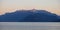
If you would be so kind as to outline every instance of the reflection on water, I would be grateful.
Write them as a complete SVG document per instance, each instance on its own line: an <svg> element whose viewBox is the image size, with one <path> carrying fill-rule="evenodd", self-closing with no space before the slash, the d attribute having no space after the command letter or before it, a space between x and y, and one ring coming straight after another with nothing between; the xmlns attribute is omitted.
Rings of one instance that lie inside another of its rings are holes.
<svg viewBox="0 0 60 30"><path fill-rule="evenodd" d="M60 30L60 23L53 23L41 22L0 22L0 30Z"/></svg>

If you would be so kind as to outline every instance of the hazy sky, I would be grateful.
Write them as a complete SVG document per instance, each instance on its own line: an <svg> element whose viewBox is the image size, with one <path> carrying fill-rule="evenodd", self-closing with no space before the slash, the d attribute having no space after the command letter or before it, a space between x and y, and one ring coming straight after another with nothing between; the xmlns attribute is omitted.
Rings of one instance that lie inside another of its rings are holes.
<svg viewBox="0 0 60 30"><path fill-rule="evenodd" d="M6 12L14 11L18 9L30 9L34 8L39 9L44 9L55 13L60 14L59 11L60 13L60 5L59 7L60 3L60 0L0 0L0 14L2 14Z"/></svg>

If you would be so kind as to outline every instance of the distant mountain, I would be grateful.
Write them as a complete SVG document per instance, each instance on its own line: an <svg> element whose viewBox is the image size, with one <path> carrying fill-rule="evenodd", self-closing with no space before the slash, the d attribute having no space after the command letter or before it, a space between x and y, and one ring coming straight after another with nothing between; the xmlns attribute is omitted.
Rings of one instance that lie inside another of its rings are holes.
<svg viewBox="0 0 60 30"><path fill-rule="evenodd" d="M60 22L60 20L58 20L57 15L44 10L37 10L33 9L35 10L22 10L11 13L7 13L3 15L0 16L0 22Z"/></svg>
<svg viewBox="0 0 60 30"><path fill-rule="evenodd" d="M58 16L59 22L60 20L60 16Z"/></svg>
<svg viewBox="0 0 60 30"><path fill-rule="evenodd" d="M60 16L57 17L60 19Z"/></svg>

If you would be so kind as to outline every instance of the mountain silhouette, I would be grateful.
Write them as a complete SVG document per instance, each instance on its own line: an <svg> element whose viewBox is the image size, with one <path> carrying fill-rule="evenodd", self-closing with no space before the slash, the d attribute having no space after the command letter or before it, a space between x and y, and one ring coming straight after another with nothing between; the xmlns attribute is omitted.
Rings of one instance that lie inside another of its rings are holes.
<svg viewBox="0 0 60 30"><path fill-rule="evenodd" d="M11 13L7 13L3 15L0 15L0 22L60 22L60 21L57 17L57 15L44 10L37 10L33 9L35 10L24 10L16 11Z"/></svg>
<svg viewBox="0 0 60 30"><path fill-rule="evenodd" d="M60 21L60 16L58 16L58 20Z"/></svg>

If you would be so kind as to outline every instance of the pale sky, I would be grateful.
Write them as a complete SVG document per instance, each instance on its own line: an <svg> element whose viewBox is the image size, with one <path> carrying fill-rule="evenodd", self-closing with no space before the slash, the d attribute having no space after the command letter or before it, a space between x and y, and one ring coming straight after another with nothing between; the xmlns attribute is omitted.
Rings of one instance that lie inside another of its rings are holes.
<svg viewBox="0 0 60 30"><path fill-rule="evenodd" d="M0 14L3 14L7 12L11 12L19 9L33 9L31 8L42 9L47 10L54 13L59 14L60 14L60 0L0 0Z"/></svg>

